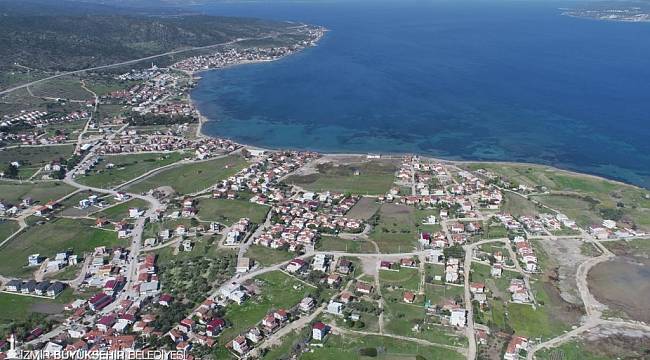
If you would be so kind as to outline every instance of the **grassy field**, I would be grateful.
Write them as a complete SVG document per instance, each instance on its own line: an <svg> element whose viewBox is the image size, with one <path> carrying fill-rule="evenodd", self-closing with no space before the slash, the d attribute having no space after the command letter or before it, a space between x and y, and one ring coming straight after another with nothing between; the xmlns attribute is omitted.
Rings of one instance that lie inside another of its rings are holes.
<svg viewBox="0 0 650 360"><path fill-rule="evenodd" d="M603 245L616 254L619 255L650 257L650 239L636 239L628 241L622 240L602 242Z"/></svg>
<svg viewBox="0 0 650 360"><path fill-rule="evenodd" d="M97 167L94 171L83 177L78 178L78 182L92 187L105 188L110 188L118 185L142 175L154 169L177 162L183 159L185 154L177 152L171 153L151 153L124 155L113 155L105 156L103 161ZM110 163L115 165L111 170L105 167Z"/></svg>
<svg viewBox="0 0 650 360"><path fill-rule="evenodd" d="M40 97L49 97L74 100L88 100L92 99L92 94L81 87L81 83L79 79L71 76L66 76L39 83L30 87L31 90L34 95Z"/></svg>
<svg viewBox="0 0 650 360"><path fill-rule="evenodd" d="M411 251L416 245L418 235L414 217L414 208L401 205L391 204L383 204L379 211L379 222L369 234L370 239L376 242L379 248L382 253L399 252L404 252Z"/></svg>
<svg viewBox="0 0 650 360"><path fill-rule="evenodd" d="M116 222L129 218L129 208L137 208L141 211L146 210L148 203L141 199L134 198L125 202L112 206L98 212L92 214L93 217L100 218L104 217L108 219L109 221Z"/></svg>
<svg viewBox="0 0 650 360"><path fill-rule="evenodd" d="M543 360L606 360L610 357L595 355L579 341L570 341L555 348L542 350L535 353L536 358Z"/></svg>
<svg viewBox="0 0 650 360"><path fill-rule="evenodd" d="M433 346L420 345L416 343L387 337L375 336L366 336L351 334L343 335L331 335L327 338L322 348L313 347L313 352L309 352L302 355L300 359L309 360L314 360L369 359L369 357L361 356L360 349L378 349L378 355L373 358L388 360L403 360L416 358L430 360L440 359L451 360L464 358L462 355L454 351Z"/></svg>
<svg viewBox="0 0 650 360"><path fill-rule="evenodd" d="M287 251L274 249L258 245L251 245L245 255L263 266L268 266L283 262L290 260L296 256L296 254Z"/></svg>
<svg viewBox="0 0 650 360"><path fill-rule="evenodd" d="M19 168L19 177L25 178L30 176L42 166L54 160L65 159L71 155L74 149L74 145L59 145L55 146L21 147L0 150L0 166L3 168L12 162L17 161L22 165Z"/></svg>
<svg viewBox="0 0 650 360"><path fill-rule="evenodd" d="M149 222L145 225L142 237L143 239L152 238L157 236L159 232L165 229L175 230L178 225L183 225L187 227L187 228L192 227L192 219L184 218L180 218L178 219L165 219L160 222Z"/></svg>
<svg viewBox="0 0 650 360"><path fill-rule="evenodd" d="M622 219L632 222L644 230L650 230L650 199L648 190L596 177L573 173L545 166L522 164L483 164L468 165L472 169L485 168L518 184L525 184L531 187L540 186L553 194L533 197L542 203L557 209L572 217L581 225L589 225L593 221L599 222L603 210L618 210Z"/></svg>
<svg viewBox="0 0 650 360"><path fill-rule="evenodd" d="M348 192L365 195L370 195L385 194L390 188L394 181L394 174L397 168L392 162L373 160L374 161L342 164L337 164L330 162L318 165L318 173L301 176L293 176L288 178L285 183L297 185L312 191L327 191Z"/></svg>
<svg viewBox="0 0 650 360"><path fill-rule="evenodd" d="M4 240L19 229L19 224L15 221L8 220L4 219L0 219L0 242L4 241Z"/></svg>
<svg viewBox="0 0 650 360"><path fill-rule="evenodd" d="M425 292L426 300L430 301L433 305L437 304L441 304L445 299L455 299L457 298L462 299L463 293L463 286L446 285L430 284L425 284Z"/></svg>
<svg viewBox="0 0 650 360"><path fill-rule="evenodd" d="M367 197L362 197L348 212L345 217L356 219L367 220L373 216L379 209L380 205L375 198Z"/></svg>
<svg viewBox="0 0 650 360"><path fill-rule="evenodd" d="M232 327L226 328L219 337L220 341L225 341L232 340L237 334L248 329L261 320L270 311L281 308L287 309L299 303L302 298L307 295L312 288L304 286L301 282L279 271L273 271L254 278L262 282L261 293L258 297L248 300L241 305L231 304L227 306L224 317L232 323Z"/></svg>
<svg viewBox="0 0 650 360"><path fill-rule="evenodd" d="M361 240L349 240L331 236L322 236L318 241L316 248L323 251L338 251L360 253L375 253L375 248L370 242Z"/></svg>
<svg viewBox="0 0 650 360"><path fill-rule="evenodd" d="M209 199L200 199L198 206L199 211L198 216L202 221L215 221L223 224L229 226L236 222L242 218L249 218L253 224L263 224L270 209L270 206L261 205L244 200Z"/></svg>
<svg viewBox="0 0 650 360"><path fill-rule="evenodd" d="M416 269L402 268L398 271L382 270L379 271L379 277L382 284L393 286L397 286L404 289L408 289L416 292L419 288L420 280L420 272Z"/></svg>
<svg viewBox="0 0 650 360"><path fill-rule="evenodd" d="M427 340L436 343L450 345L464 346L467 343L465 338L454 333L451 328L446 328L436 324L425 322L429 317L425 312L425 308L420 304L407 304L402 301L403 290L390 290L384 287L382 294L385 300L385 332L405 336L410 336ZM420 326L419 330L415 332L414 327L418 323Z"/></svg>
<svg viewBox="0 0 650 360"><path fill-rule="evenodd" d="M72 289L68 288L55 299L48 299L25 296L4 293L0 293L0 322L4 323L14 321L20 321L26 319L32 312L39 312L40 305L45 305L53 313L63 312L63 306L69 303L76 298L73 293Z"/></svg>
<svg viewBox="0 0 650 360"><path fill-rule="evenodd" d="M31 226L5 245L0 252L0 274L12 276L27 276L30 270L25 267L28 255L38 253L44 256L52 257L58 252L71 249L78 255L91 250L98 246L111 246L124 245L124 240L118 240L115 232L93 228L94 222L90 220L57 218L42 225Z"/></svg>
<svg viewBox="0 0 650 360"><path fill-rule="evenodd" d="M50 200L56 200L72 192L76 189L64 183L58 182L28 183L19 184L12 182L6 182L0 181L0 198L8 202L13 203L19 202L26 197L32 197L35 202L45 203Z"/></svg>
<svg viewBox="0 0 650 360"><path fill-rule="evenodd" d="M506 213L510 213L512 215L516 217L525 216L535 216L540 213L540 209L533 203L529 200L519 195L514 194L506 191L504 194L504 199L501 210Z"/></svg>
<svg viewBox="0 0 650 360"><path fill-rule="evenodd" d="M232 155L226 157L198 163L183 165L169 169L164 170L149 177L128 187L129 191L136 192L144 192L162 186L170 186L176 191L182 194L192 193L203 190L225 178L231 176L247 166L245 159L236 155Z"/></svg>

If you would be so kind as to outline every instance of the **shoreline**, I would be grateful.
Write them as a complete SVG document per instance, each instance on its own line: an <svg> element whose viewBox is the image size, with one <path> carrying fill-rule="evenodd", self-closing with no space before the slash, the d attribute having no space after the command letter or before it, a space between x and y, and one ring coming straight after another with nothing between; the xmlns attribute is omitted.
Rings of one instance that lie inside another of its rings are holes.
<svg viewBox="0 0 650 360"><path fill-rule="evenodd" d="M626 182L620 179L609 178L602 175L580 172L576 170L561 168L553 165L540 163L511 161L503 160L481 160L449 159L441 158L422 153L406 153L375 152L361 153L329 152L320 151L301 148L271 148L249 144L245 144L237 140L225 137L213 136L204 132L204 125L208 122L218 122L218 119L210 119L202 113L189 91L187 95L191 106L196 111L198 118L198 123L195 136L198 138L222 138L230 140L246 149L270 152L287 150L310 151L318 153L325 157L354 157L367 158L368 155L378 155L382 158L402 157L410 155L416 155L428 160L457 165L464 164L482 164L545 167L554 170L563 172L570 175L610 182L619 185L628 186L645 191L650 191L649 189L642 186ZM202 78L201 74L205 72L223 70L242 65L248 65L275 62L306 50L308 47L302 49L291 54L268 60L248 60L222 67L192 72L185 71L197 84ZM317 39L311 47L318 46L318 43L329 30L325 28L321 37Z"/></svg>

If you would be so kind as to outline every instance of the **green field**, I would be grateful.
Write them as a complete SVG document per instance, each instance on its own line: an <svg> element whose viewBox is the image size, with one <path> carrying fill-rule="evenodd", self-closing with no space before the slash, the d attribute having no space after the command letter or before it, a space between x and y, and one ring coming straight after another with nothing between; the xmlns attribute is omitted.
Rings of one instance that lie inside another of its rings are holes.
<svg viewBox="0 0 650 360"><path fill-rule="evenodd" d="M318 165L318 173L301 176L293 176L284 181L288 184L292 184L300 186L311 191L327 191L348 192L365 195L374 195L387 193L394 181L394 175L397 168L392 162L374 160L365 162L342 164L335 164L331 162ZM358 171L358 175L354 174Z"/></svg>
<svg viewBox="0 0 650 360"><path fill-rule="evenodd" d="M4 219L0 219L0 242L4 241L4 240L19 229L19 224L15 221L8 220Z"/></svg>
<svg viewBox="0 0 650 360"><path fill-rule="evenodd" d="M379 270L379 276L380 282L384 285L396 286L404 289L408 289L416 292L419 288L420 280L421 280L420 273L418 269L402 268L398 271L386 270Z"/></svg>
<svg viewBox="0 0 650 360"><path fill-rule="evenodd" d="M31 270L25 267L28 255L38 253L44 256L52 257L58 252L72 249L74 253L80 255L85 252L91 251L98 246L124 246L124 241L118 240L115 232L93 228L94 222L90 220L57 218L42 225L31 226L7 243L0 251L0 274L12 276L26 276Z"/></svg>
<svg viewBox="0 0 650 360"><path fill-rule="evenodd" d="M63 306L69 303L76 298L73 293L73 289L67 288L66 290L54 299L48 299L26 296L3 293L0 293L0 321L3 325L7 322L24 320L38 308L34 305L44 304L55 305L61 305L59 306L52 306L52 310L59 310L55 312L63 312Z"/></svg>
<svg viewBox="0 0 650 360"><path fill-rule="evenodd" d="M370 242L362 240L349 240L336 237L332 236L321 236L316 245L316 249L324 251L338 251L358 253L376 253L374 246Z"/></svg>
<svg viewBox="0 0 650 360"><path fill-rule="evenodd" d="M263 224L270 209L270 206L261 205L244 200L209 199L200 199L198 206L198 217L204 221L215 221L223 224L229 226L236 222L242 218L249 218L253 224Z"/></svg>
<svg viewBox="0 0 650 360"><path fill-rule="evenodd" d="M19 202L26 197L31 197L36 202L45 203L51 200L56 200L64 196L73 192L75 188L61 182L24 183L21 184L13 182L0 181L0 198L8 202L13 203Z"/></svg>
<svg viewBox="0 0 650 360"><path fill-rule="evenodd" d="M527 216L535 216L540 213L540 209L533 203L529 200L519 195L507 191L503 193L504 197L501 209L502 212L509 213L514 217Z"/></svg>
<svg viewBox="0 0 650 360"><path fill-rule="evenodd" d="M143 211L147 209L148 203L142 199L134 198L127 201L107 208L98 212L92 214L93 217L100 218L107 218L109 221L116 222L129 218L129 208L137 208Z"/></svg>
<svg viewBox="0 0 650 360"><path fill-rule="evenodd" d="M145 225L142 237L144 239L157 237L160 231L167 229L174 231L178 225L183 225L189 228L193 226L192 224L195 219L183 218L177 219L164 219L159 222L147 222Z"/></svg>
<svg viewBox="0 0 650 360"><path fill-rule="evenodd" d="M463 292L464 291L462 286L447 285L431 284L425 284L425 292L426 300L430 301L432 305L441 304L443 300L450 299L462 300Z"/></svg>
<svg viewBox="0 0 650 360"><path fill-rule="evenodd" d="M276 264L290 260L296 256L296 254L283 250L278 250L263 246L257 245L251 245L246 253L246 256L263 266L268 266Z"/></svg>
<svg viewBox="0 0 650 360"><path fill-rule="evenodd" d="M603 245L611 251L618 255L650 257L650 239L636 239L632 240L622 240L602 242Z"/></svg>
<svg viewBox="0 0 650 360"><path fill-rule="evenodd" d="M377 224L369 234L369 238L377 243L378 247L382 253L390 253L411 251L416 247L418 233L415 222L413 208L408 206L392 204L383 204L378 213L379 219Z"/></svg>
<svg viewBox="0 0 650 360"><path fill-rule="evenodd" d="M416 343L388 337L374 336L368 336L349 334L342 335L332 335L327 338L322 348L314 347L313 352L309 352L302 355L300 359L307 360L313 360L370 359L370 357L362 356L360 353L361 349L376 349L378 353L375 359L394 360L403 360L416 358L430 360L444 359L447 360L462 359L466 358L459 353L454 351L433 346L420 345Z"/></svg>
<svg viewBox="0 0 650 360"><path fill-rule="evenodd" d="M591 176L573 173L545 166L524 164L494 164L483 163L467 165L469 169L483 168L506 178L515 184L525 184L531 187L540 186L539 190L551 191L551 194L530 197L558 210L575 220L580 225L585 226L595 222L599 223L603 216L602 211L618 212L617 217L631 221L644 230L650 230L650 199L648 190L629 185Z"/></svg>
<svg viewBox="0 0 650 360"><path fill-rule="evenodd" d="M646 340L643 346L644 339L632 341L621 336L617 338L616 337L599 339L588 343L582 340L575 340L569 341L551 349L544 349L535 353L536 358L542 360L606 360L614 358L623 359L642 359L645 353L647 354L649 345ZM641 343L639 347L635 347L634 343Z"/></svg>
<svg viewBox="0 0 650 360"><path fill-rule="evenodd" d="M262 320L265 315L272 310L281 308L288 309L300 302L303 297L307 295L312 288L306 286L299 281L279 271L274 271L255 277L262 281L261 294L255 298L246 300L242 305L233 304L229 304L226 309L224 317L232 323L232 327L225 329L218 339L225 341L232 340L237 334L248 329L258 322ZM296 291L294 287L300 288Z"/></svg>
<svg viewBox="0 0 650 360"><path fill-rule="evenodd" d="M220 181L233 175L242 169L246 167L247 163L244 158L236 155L231 155L226 157L198 163L183 165L169 169L166 169L128 187L128 190L132 192L144 192L162 186L170 186L179 193L186 194L201 191Z"/></svg>
<svg viewBox="0 0 650 360"><path fill-rule="evenodd" d="M72 153L74 149L74 145L59 145L55 146L18 147L0 150L0 166L3 169L12 162L17 161L21 164L18 175L23 178L29 177L44 165L54 160L67 159Z"/></svg>
<svg viewBox="0 0 650 360"><path fill-rule="evenodd" d="M61 77L39 83L30 87L33 94L38 97L49 97L73 100L89 100L93 98L91 93L81 87L80 79L70 76Z"/></svg>
<svg viewBox="0 0 650 360"><path fill-rule="evenodd" d="M105 156L103 161L99 164L95 170L83 177L78 178L78 182L88 186L102 188L111 188L142 175L154 169L177 162L183 159L185 154L177 152L171 153L151 153L124 155L113 155ZM111 170L105 167L110 163L115 164Z"/></svg>
<svg viewBox="0 0 650 360"><path fill-rule="evenodd" d="M598 213L595 202L579 196L571 195L541 195L532 197L534 199L545 205L546 205L563 213L575 221L580 227L587 227L594 224L600 224L603 219Z"/></svg>

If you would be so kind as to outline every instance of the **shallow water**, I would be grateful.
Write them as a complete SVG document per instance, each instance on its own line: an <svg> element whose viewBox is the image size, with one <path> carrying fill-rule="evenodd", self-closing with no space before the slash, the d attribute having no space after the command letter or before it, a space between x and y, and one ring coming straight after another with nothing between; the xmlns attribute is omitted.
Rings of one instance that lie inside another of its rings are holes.
<svg viewBox="0 0 650 360"><path fill-rule="evenodd" d="M590 290L598 301L614 309L623 311L629 315L631 319L650 322L650 259L633 257L618 257L613 260L601 263L593 267L588 274L588 278Z"/></svg>

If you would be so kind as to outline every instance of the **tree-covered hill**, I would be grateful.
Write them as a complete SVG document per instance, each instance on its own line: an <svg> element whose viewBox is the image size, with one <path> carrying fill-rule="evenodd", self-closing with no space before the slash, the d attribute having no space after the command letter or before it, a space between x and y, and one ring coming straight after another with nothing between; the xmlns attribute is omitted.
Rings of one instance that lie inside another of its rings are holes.
<svg viewBox="0 0 650 360"><path fill-rule="evenodd" d="M139 58L187 47L211 45L239 38L260 37L266 34L281 32L294 25L288 23L251 19L197 15L126 15L123 9L115 9L98 5L87 5L85 10L70 10L70 15L63 14L61 6L71 6L64 1L47 15L48 5L36 6L26 3L18 7L12 7L16 1L0 0L0 68L16 63L33 68L47 70L73 70Z"/></svg>

